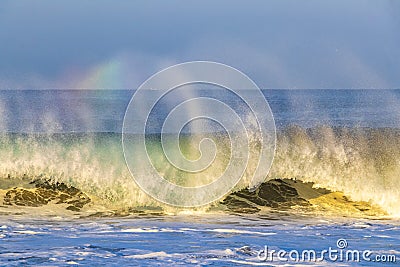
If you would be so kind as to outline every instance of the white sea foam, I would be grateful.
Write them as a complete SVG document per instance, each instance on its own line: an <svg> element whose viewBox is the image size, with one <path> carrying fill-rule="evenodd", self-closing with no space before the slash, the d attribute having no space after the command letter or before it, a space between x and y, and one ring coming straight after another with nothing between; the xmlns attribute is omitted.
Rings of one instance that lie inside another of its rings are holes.
<svg viewBox="0 0 400 267"><path fill-rule="evenodd" d="M241 234L259 235L265 236L274 235L277 233L266 232L248 231L247 230L233 229L220 228L218 229L211 229L210 231L214 232L223 233Z"/></svg>
<svg viewBox="0 0 400 267"><path fill-rule="evenodd" d="M12 232L15 232L13 233L24 234L31 235L44 234L44 232L40 232L29 230L16 230Z"/></svg>
<svg viewBox="0 0 400 267"><path fill-rule="evenodd" d="M124 256L124 258L142 259L156 258L160 258L173 257L173 255L167 254L167 253L163 251L158 251L160 252L154 252L143 254L136 255L132 255Z"/></svg>
<svg viewBox="0 0 400 267"><path fill-rule="evenodd" d="M321 126L316 128L306 129L299 127L288 127L279 132L275 160L267 179L280 178L295 178L305 181L314 182L316 186L342 192L354 201L365 201L379 206L393 217L400 215L400 207L397 202L400 198L398 173L400 173L400 131L393 129L364 129ZM124 163L119 135L109 134L27 136L10 134L0 136L0 188L7 189L14 186L33 187L27 183L32 179L49 179L67 183L90 195L93 200L87 210L116 209L140 207L162 206L165 213L176 214L176 209L161 204L144 193L134 182ZM60 211L54 206L46 211L56 217ZM207 206L202 209L198 209L198 213L205 213ZM29 209L19 208L29 214ZM179 210L183 214L189 211ZM238 184L238 189L245 184ZM210 179L206 176L205 181Z"/></svg>

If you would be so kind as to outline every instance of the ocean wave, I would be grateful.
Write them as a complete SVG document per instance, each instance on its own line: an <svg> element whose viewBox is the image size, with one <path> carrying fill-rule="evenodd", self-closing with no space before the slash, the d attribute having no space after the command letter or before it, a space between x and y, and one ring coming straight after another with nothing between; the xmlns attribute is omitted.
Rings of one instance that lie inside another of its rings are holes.
<svg viewBox="0 0 400 267"><path fill-rule="evenodd" d="M244 183L239 183L233 192L217 203L198 209L202 211L219 210L230 212L252 213L263 212L264 208L277 210L325 213L348 216L400 216L400 209L397 204L400 197L398 173L400 175L400 129L388 128L358 128L321 126L310 128L304 128L297 126L289 126L277 131L277 147L274 162L265 182L254 192L247 191ZM10 209L22 206L32 206L60 205L72 212L90 212L94 216L121 216L134 213L141 214L149 210L151 214L160 214L167 213L176 209L159 203L147 195L137 187L126 167L121 146L121 135L112 133L68 134L8 134L0 136L0 187L2 194L2 208ZM169 169L163 169L164 173L169 174L174 179L174 172ZM197 183L210 183L210 177L206 177ZM224 170L223 165L217 169Z"/></svg>

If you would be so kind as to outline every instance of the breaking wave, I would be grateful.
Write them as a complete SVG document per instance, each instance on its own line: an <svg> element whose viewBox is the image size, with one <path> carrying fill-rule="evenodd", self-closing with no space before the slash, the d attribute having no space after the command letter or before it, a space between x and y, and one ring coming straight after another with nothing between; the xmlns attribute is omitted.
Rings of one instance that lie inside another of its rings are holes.
<svg viewBox="0 0 400 267"><path fill-rule="evenodd" d="M261 212L266 209L320 212L324 215L328 211L338 215L353 216L400 216L400 208L397 204L400 198L400 129L388 128L357 128L321 126L310 128L304 128L297 126L289 126L277 131L277 147L274 161L271 169L263 184L254 192L249 192L245 187L245 183L239 183L234 191L219 202L202 209L206 211L216 207L229 212ZM96 215L100 209L106 215L119 214L111 211L138 211L142 209L168 212L175 209L159 203L140 190L133 180L125 164L122 151L120 134L108 133L76 134L15 134L7 133L0 136L0 209L9 211L22 206L38 207L52 204L64 207L71 212L90 212ZM210 182L208 176L198 183ZM163 170L167 173L171 170Z"/></svg>

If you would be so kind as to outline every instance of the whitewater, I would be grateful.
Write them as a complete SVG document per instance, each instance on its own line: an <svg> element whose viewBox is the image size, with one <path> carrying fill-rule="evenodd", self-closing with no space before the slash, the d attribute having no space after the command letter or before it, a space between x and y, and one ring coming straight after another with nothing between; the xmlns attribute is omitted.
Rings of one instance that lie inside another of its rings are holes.
<svg viewBox="0 0 400 267"><path fill-rule="evenodd" d="M400 210L398 203L400 196L400 90L262 90L272 109L277 128L275 157L269 173L256 191L249 191L245 181L239 182L232 191L213 203L195 208L180 208L161 203L142 191L127 168L122 147L122 122L126 106L135 91L129 90L10 90L0 92L0 228L1 264L29 264L43 266L73 264L94 265L107 260L110 265L174 265L178 264L253 265L266 264L257 258L257 252L266 245L284 249L310 247L318 249L336 245L336 239L345 238L352 248L378 250L382 254L398 255L400 251L398 238ZM187 181L161 157L155 160L156 168L170 181L183 186L198 186L212 182L217 173L223 172L227 164L226 155L230 154L227 137L219 132L203 133L218 143L219 153L213 169ZM149 125L148 144L150 154L159 150L160 137L156 129L165 117L161 110L155 114L154 125ZM200 95L214 96L240 112L244 110L232 96L225 96L223 89L211 92L201 91ZM196 137L182 137L183 149L196 156ZM363 264L368 267L371 263L344 262L344 266ZM323 265L335 264L328 260ZM319 263L302 262L306 265ZM135 133L131 133L130 138L135 138Z"/></svg>

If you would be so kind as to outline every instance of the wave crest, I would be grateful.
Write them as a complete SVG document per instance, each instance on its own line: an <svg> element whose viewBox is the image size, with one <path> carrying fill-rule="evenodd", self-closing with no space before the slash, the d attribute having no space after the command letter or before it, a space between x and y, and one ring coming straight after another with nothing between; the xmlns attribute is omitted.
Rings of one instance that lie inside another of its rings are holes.
<svg viewBox="0 0 400 267"><path fill-rule="evenodd" d="M386 128L355 128L321 126L312 128L304 128L297 126L290 126L277 131L277 147L274 161L266 181L280 178L294 179L313 183L313 188L325 188L333 192L341 192L351 201L380 207L391 216L400 216L400 208L397 203L400 198L400 178L400 129ZM17 186L38 194L38 187L29 188L28 184L39 177L42 181L50 179L55 183L59 182L77 189L110 210L137 207L159 207L160 204L144 193L137 187L124 163L121 145L121 138L119 134L104 133L102 134L56 134L44 136L36 135L6 134L0 137L0 189L10 190ZM324 200L313 202L307 198L303 198L310 204L323 206L327 203L333 203L334 198L343 199L340 195L323 194ZM293 192L290 206L302 206ZM235 191L244 194L244 183L236 186ZM269 205L255 202L256 207ZM18 192L13 192L10 199L14 199ZM288 196L294 191L289 188L287 192ZM171 207L161 205L166 211Z"/></svg>

